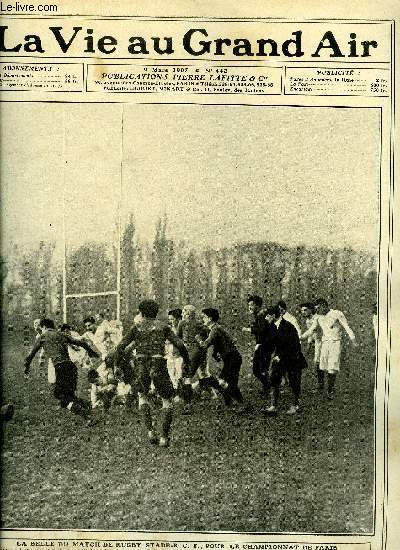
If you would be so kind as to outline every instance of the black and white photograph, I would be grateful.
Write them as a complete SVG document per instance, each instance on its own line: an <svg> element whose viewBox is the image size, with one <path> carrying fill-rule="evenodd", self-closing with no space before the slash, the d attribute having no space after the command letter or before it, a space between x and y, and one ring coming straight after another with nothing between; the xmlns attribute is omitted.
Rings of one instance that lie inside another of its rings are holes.
<svg viewBox="0 0 400 550"><path fill-rule="evenodd" d="M375 398L377 377L378 281L380 243L382 122L380 109L321 105L257 105L239 101L235 104L173 103L123 104L14 102L3 106L1 117L8 136L2 145L2 257L2 528L182 532L372 534L375 526L376 437Z"/></svg>

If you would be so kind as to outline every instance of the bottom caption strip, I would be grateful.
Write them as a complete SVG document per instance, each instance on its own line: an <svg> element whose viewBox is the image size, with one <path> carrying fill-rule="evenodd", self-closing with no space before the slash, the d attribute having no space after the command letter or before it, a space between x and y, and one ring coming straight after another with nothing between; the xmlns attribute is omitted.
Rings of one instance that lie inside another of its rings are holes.
<svg viewBox="0 0 400 550"><path fill-rule="evenodd" d="M0 550L16 550L22 548L52 548L59 549L66 548L70 549L95 548L111 550L126 548L131 548L139 550L164 550L168 549L181 550L371 550L370 543L317 543L295 542L263 542L258 543L252 542L247 543L223 542L161 541L140 541L120 540L116 541L96 540L57 540L51 539L29 540L24 539L8 540L3 539Z"/></svg>

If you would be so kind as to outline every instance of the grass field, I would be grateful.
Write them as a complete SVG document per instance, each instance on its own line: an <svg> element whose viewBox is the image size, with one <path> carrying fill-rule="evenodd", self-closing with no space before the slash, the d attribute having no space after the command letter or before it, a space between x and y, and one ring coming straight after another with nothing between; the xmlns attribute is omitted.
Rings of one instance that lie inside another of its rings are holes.
<svg viewBox="0 0 400 550"><path fill-rule="evenodd" d="M313 392L315 378L311 366L304 372L302 410L295 418L283 414L289 403L289 394L283 396L281 413L275 418L267 418L259 411L265 404L257 382L250 374L249 345L245 346L241 382L242 391L252 410L240 416L206 398L195 402L191 416L175 414L172 447L164 449L148 445L136 410L126 411L124 407L114 407L102 423L91 428L85 427L81 419L58 410L48 388L45 372L33 363L29 380L24 380L22 363L26 348L15 338L4 337L3 342L3 401L12 400L16 406L15 417L3 428L2 527L65 529L71 528L117 530L188 530L205 531L369 533L373 528L374 439L374 343L368 340L355 351L345 351L336 399L331 402ZM85 395L87 385L82 372L79 383L80 394Z"/></svg>

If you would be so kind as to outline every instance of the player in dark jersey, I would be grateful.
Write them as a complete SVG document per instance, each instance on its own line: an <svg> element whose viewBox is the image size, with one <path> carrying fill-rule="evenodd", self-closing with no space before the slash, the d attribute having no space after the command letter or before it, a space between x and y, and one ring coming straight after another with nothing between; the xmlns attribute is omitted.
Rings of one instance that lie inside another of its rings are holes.
<svg viewBox="0 0 400 550"><path fill-rule="evenodd" d="M197 374L199 378L199 384L200 388L214 390L224 395L224 391L216 378L210 373L207 363L207 349L201 347L196 339L205 340L208 335L208 330L203 323L197 320L195 307L191 305L186 305L183 309L183 319L179 322L177 330L177 335L183 342L188 351L189 355L191 368L190 371L184 370L183 375L184 388L192 387L194 386L187 386L193 382L193 377ZM187 397L188 393L184 393L184 397Z"/></svg>
<svg viewBox="0 0 400 550"><path fill-rule="evenodd" d="M220 373L219 382L224 389L225 403L229 405L232 400L242 403L243 399L238 383L242 359L241 355L232 339L225 329L218 323L219 317L219 313L217 309L211 308L202 309L202 316L204 325L209 329L208 337L203 341L200 336L196 338L200 346L205 349L213 345L214 351L214 356L218 357L222 362L223 366Z"/></svg>
<svg viewBox="0 0 400 550"><path fill-rule="evenodd" d="M188 353L183 343L166 323L156 319L159 308L158 304L152 300L144 300L138 305L139 313L135 318L135 323L118 345L113 356L109 356L108 361L113 360L117 367L122 359L125 348L132 343L136 351L137 385L138 389L139 405L145 427L148 431L149 442L165 447L169 446L171 425L173 416L172 405L175 391L168 373L165 355L165 345L167 341L173 344L178 350L182 356L185 369L190 369L190 362ZM162 400L161 423L161 437L158 437L157 432L154 427L149 398L151 382L153 382L155 388Z"/></svg>
<svg viewBox="0 0 400 550"><path fill-rule="evenodd" d="M34 346L24 362L25 368L25 375L29 375L30 365L34 357L39 350L43 348L46 356L52 360L55 370L54 396L60 403L61 408L66 408L77 414L85 415L89 408L83 400L77 398L76 394L77 380L77 366L70 360L68 346L78 346L84 348L91 357L98 357L98 353L87 342L75 339L64 333L56 330L54 322L50 319L41 319L40 326L42 332L36 341Z"/></svg>
<svg viewBox="0 0 400 550"><path fill-rule="evenodd" d="M263 301L261 297L256 295L250 295L247 300L248 306L248 311L250 316L251 326L242 328L243 332L249 332L255 337L255 345L253 357L253 375L258 378L262 385L262 392L267 396L269 392L269 382L268 371L273 349L272 344L272 337L269 325L265 318L265 311L262 307Z"/></svg>

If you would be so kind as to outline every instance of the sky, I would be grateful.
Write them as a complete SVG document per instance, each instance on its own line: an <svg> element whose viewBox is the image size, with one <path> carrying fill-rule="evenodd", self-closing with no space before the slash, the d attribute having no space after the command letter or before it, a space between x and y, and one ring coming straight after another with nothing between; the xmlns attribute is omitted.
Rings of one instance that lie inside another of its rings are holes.
<svg viewBox="0 0 400 550"><path fill-rule="evenodd" d="M169 235L173 239L186 239L192 246L218 248L239 242L274 241L288 245L325 246L336 248L347 246L376 253L378 234L380 120L378 110L367 109L189 105L49 104L6 104L2 103L2 161L1 166L2 244L5 249L10 243L33 244L41 240L62 241L64 223L68 242L77 245L87 240L113 241L117 220L125 221L132 212L140 239L152 239L158 217L167 214Z"/></svg>

